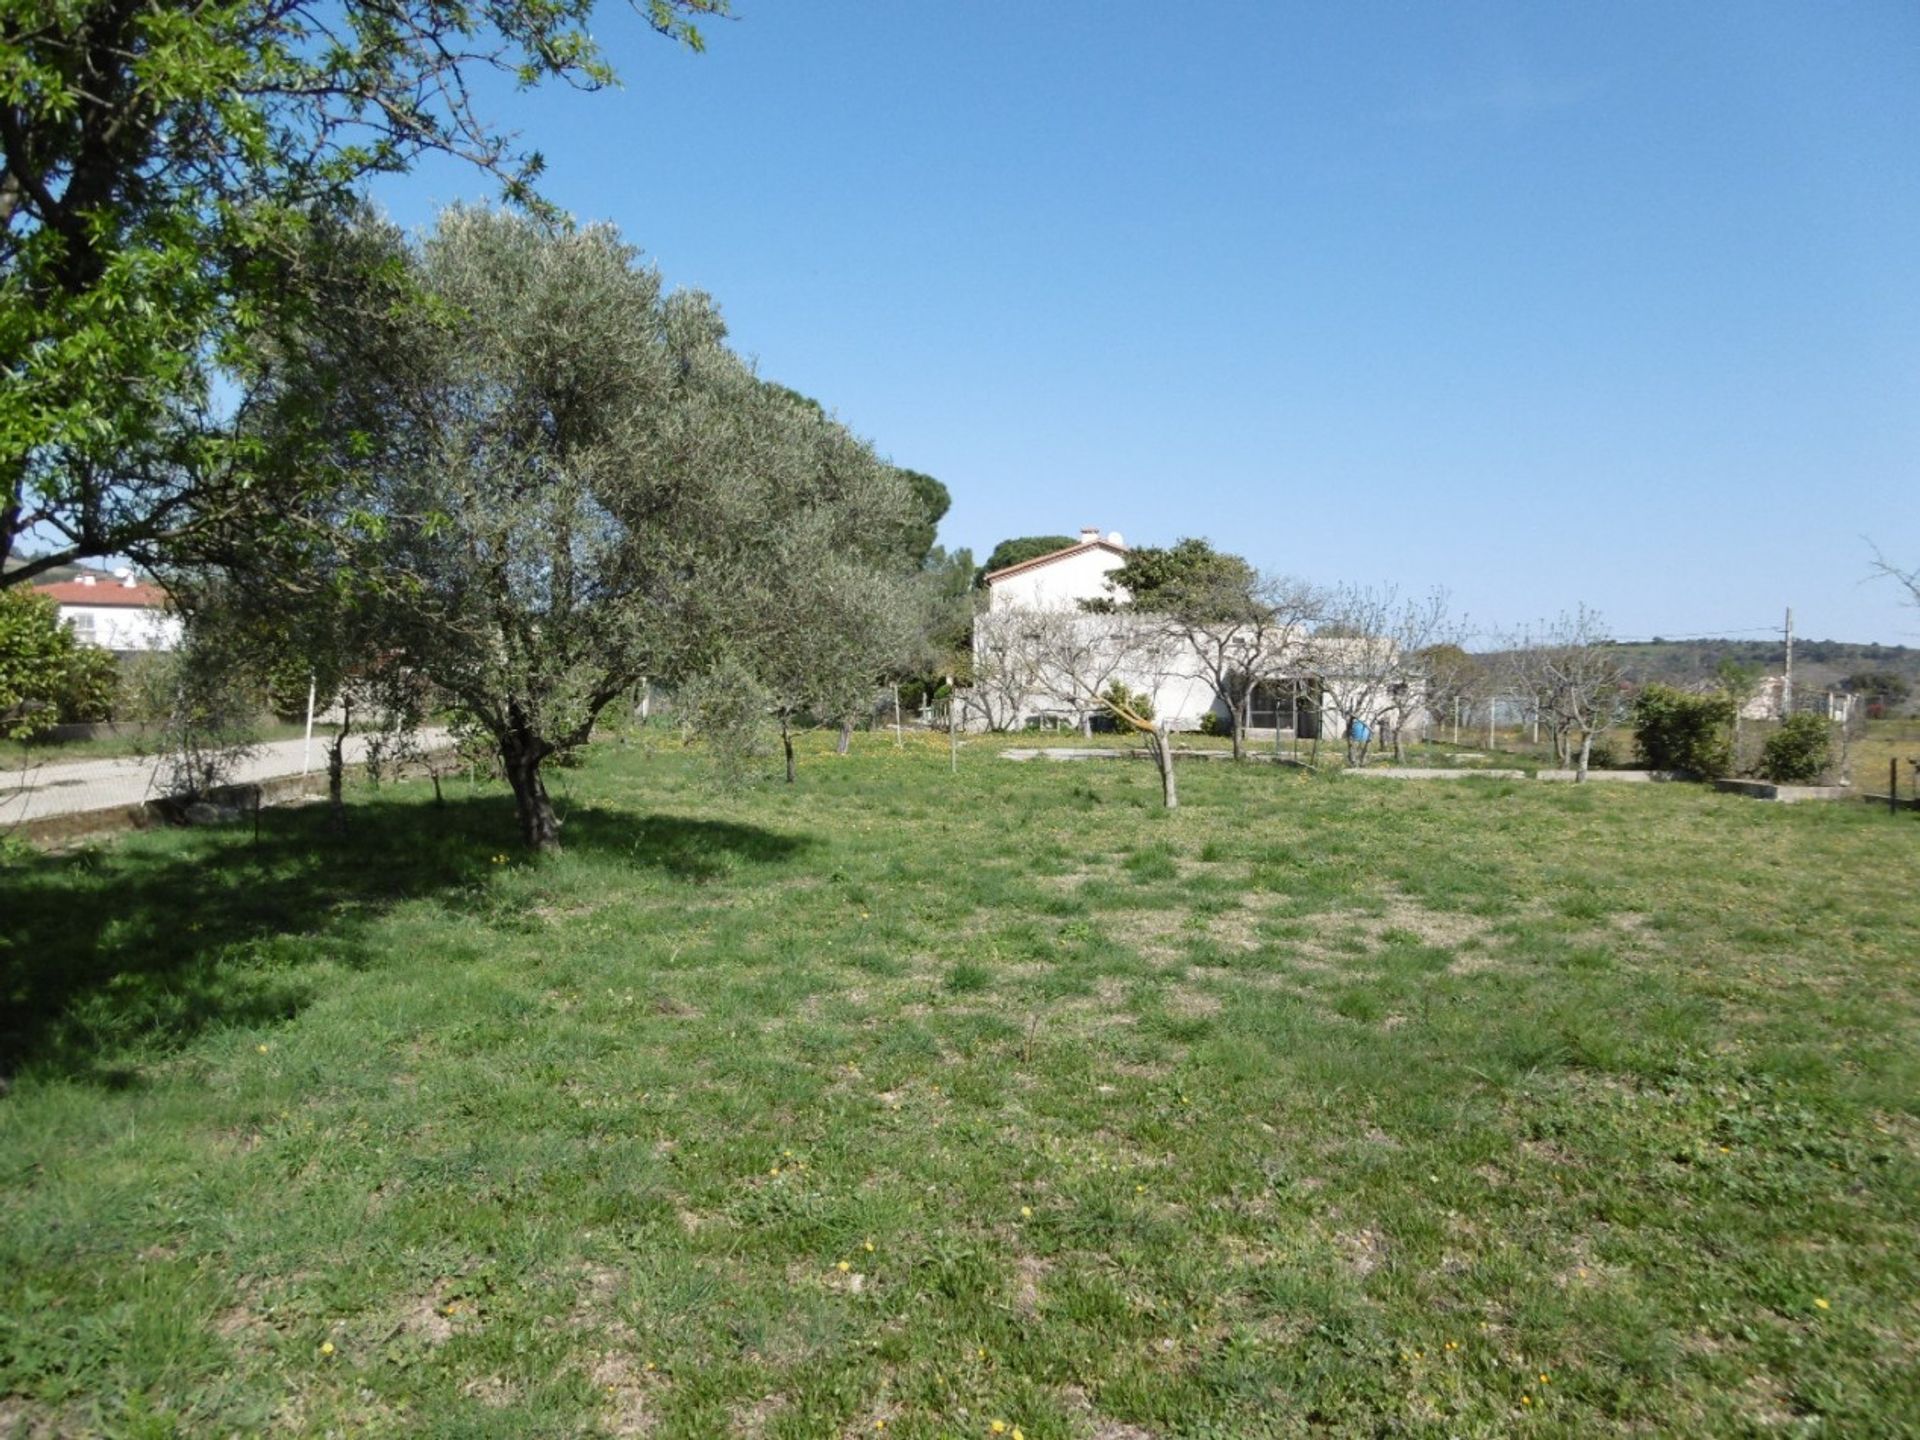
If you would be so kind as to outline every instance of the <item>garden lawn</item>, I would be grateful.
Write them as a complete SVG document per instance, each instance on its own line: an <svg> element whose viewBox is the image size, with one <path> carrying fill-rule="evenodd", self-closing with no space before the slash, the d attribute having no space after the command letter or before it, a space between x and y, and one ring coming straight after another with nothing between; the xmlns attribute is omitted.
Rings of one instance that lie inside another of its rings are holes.
<svg viewBox="0 0 1920 1440"><path fill-rule="evenodd" d="M1150 765L1007 763L976 739L950 776L944 742L862 735L846 759L811 747L797 783L722 794L679 743L604 747L563 777L566 854L536 862L515 850L510 800L497 787L361 791L339 837L320 808L266 812L263 828L152 834L53 858L11 852L0 876L0 1036L12 1088L0 1100L0 1433L890 1436L1725 1435L1809 1426L1840 1436L1920 1430L1920 821L1859 806L1771 807L1690 787L1367 781L1217 763L1182 767L1180 811L1161 811Z"/></svg>

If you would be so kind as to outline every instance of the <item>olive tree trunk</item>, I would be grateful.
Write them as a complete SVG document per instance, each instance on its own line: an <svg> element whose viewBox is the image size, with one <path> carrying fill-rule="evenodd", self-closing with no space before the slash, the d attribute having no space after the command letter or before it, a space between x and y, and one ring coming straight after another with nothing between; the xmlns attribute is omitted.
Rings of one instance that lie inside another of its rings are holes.
<svg viewBox="0 0 1920 1440"><path fill-rule="evenodd" d="M344 747L350 728L352 716L351 703L342 695L342 720L329 742L327 756L329 811L329 823L335 830L344 830L346 823L344 804Z"/></svg>
<svg viewBox="0 0 1920 1440"><path fill-rule="evenodd" d="M537 851L557 851L560 847L560 824L545 786L540 766L551 750L550 745L523 729L509 731L499 738L504 773L514 794L521 839L528 847Z"/></svg>

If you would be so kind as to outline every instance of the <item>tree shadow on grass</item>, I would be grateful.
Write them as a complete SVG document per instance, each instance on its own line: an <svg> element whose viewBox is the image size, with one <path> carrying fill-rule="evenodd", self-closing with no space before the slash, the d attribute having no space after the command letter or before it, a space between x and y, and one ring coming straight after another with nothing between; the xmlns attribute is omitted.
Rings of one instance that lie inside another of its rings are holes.
<svg viewBox="0 0 1920 1440"><path fill-rule="evenodd" d="M292 1017L309 1002L315 961L361 967L377 958L373 924L399 902L436 896L480 908L499 865L533 863L518 843L511 803L492 793L431 804L379 795L351 804L346 832L333 831L324 806L264 811L257 841L250 825L148 834L67 854L28 857L0 868L0 1081L28 1073L116 1086L137 1084L141 1063L179 1046L209 1026L266 1024ZM782 864L807 848L809 839L739 824L575 806L565 832L566 848L701 883L735 874L742 866Z"/></svg>

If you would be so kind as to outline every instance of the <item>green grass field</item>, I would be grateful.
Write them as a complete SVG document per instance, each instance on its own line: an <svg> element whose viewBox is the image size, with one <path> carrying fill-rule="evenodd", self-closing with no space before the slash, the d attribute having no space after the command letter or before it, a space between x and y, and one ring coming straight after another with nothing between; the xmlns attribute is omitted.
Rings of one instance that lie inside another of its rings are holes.
<svg viewBox="0 0 1920 1440"><path fill-rule="evenodd" d="M1366 781L1215 763L1184 767L1181 811L1160 811L1150 765L1009 763L975 740L949 776L944 741L861 736L846 760L811 747L795 785L719 793L678 743L598 747L565 790L567 853L538 863L516 853L505 792L414 784L359 795L344 837L315 809L267 812L264 830L151 834L0 870L0 1035L12 1088L0 1101L0 1434L1034 1436L1920 1434L1920 820L1855 805L1779 808L1682 787Z"/></svg>

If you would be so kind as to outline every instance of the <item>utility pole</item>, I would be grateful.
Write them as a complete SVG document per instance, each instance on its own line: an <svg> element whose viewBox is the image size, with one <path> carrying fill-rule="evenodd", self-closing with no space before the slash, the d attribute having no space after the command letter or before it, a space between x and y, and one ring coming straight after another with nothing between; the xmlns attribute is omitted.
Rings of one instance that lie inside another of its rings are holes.
<svg viewBox="0 0 1920 1440"><path fill-rule="evenodd" d="M1793 619L1791 607L1787 607L1785 614L1785 669L1782 688L1782 719L1792 715L1793 693Z"/></svg>

